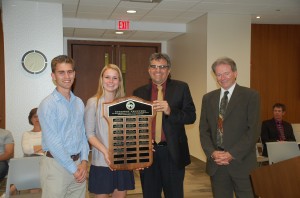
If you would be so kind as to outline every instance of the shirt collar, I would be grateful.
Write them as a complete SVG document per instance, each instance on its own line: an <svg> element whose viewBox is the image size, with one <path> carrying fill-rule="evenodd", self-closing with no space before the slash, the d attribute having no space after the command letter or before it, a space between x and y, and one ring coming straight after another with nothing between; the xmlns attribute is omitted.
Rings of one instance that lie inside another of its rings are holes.
<svg viewBox="0 0 300 198"><path fill-rule="evenodd" d="M54 97L57 101L62 100L68 100L59 92L58 92L56 88L55 88L53 92L53 95ZM75 96L72 92L71 90L70 92L70 102L74 100Z"/></svg>
<svg viewBox="0 0 300 198"><path fill-rule="evenodd" d="M280 123L281 125L282 121L283 120L280 120L274 119L276 123Z"/></svg>
<svg viewBox="0 0 300 198"><path fill-rule="evenodd" d="M165 81L161 86L164 88L161 90L165 90L166 88L167 81ZM157 91L157 87L158 85L152 82L152 87L155 88L156 92Z"/></svg>
<svg viewBox="0 0 300 198"><path fill-rule="evenodd" d="M228 91L230 93L227 95L231 95L232 94L234 89L236 85L236 83L235 83L227 90L225 90L225 89L221 87L221 95L223 96L225 91Z"/></svg>

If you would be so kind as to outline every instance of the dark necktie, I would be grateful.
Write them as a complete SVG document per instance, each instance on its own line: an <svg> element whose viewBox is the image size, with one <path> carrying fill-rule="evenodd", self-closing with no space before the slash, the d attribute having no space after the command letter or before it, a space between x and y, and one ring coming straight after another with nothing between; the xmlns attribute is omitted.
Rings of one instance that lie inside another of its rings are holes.
<svg viewBox="0 0 300 198"><path fill-rule="evenodd" d="M281 141L285 141L286 137L285 139L283 124L282 126L282 122L278 121L276 121L276 125L277 129L279 132L279 140Z"/></svg>
<svg viewBox="0 0 300 198"><path fill-rule="evenodd" d="M160 111L161 112L156 112L156 116L155 131L155 140L158 144L161 140L162 126L162 112ZM162 86L160 85L158 85L157 88L158 89L157 100L163 100Z"/></svg>
<svg viewBox="0 0 300 198"><path fill-rule="evenodd" d="M229 91L225 91L224 94L224 95L221 100L219 111L218 121L217 136L217 146L221 149L225 148L224 147L223 142L223 121L227 106L228 102L228 97Z"/></svg>

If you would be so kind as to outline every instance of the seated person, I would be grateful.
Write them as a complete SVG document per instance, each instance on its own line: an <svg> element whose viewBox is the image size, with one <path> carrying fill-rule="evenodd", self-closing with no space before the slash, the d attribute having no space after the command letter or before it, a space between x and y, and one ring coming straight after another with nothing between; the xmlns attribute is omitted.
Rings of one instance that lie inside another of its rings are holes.
<svg viewBox="0 0 300 198"><path fill-rule="evenodd" d="M1 180L7 175L9 166L8 163L11 158L13 158L14 154L14 140L12 135L11 132L0 128L0 180ZM5 194L1 196L5 197ZM1 116L0 118L1 120Z"/></svg>
<svg viewBox="0 0 300 198"><path fill-rule="evenodd" d="M0 128L0 180L4 178L7 175L9 166L8 165L9 160L14 157L14 140L12 135L11 132Z"/></svg>
<svg viewBox="0 0 300 198"><path fill-rule="evenodd" d="M42 135L41 128L38 117L37 112L37 108L35 108L31 110L28 117L29 124L33 125L33 129L31 131L25 132L24 133L22 137L22 147L24 154L24 156L30 156L43 155L43 152L41 142Z"/></svg>
<svg viewBox="0 0 300 198"><path fill-rule="evenodd" d="M25 132L24 133L22 137L22 146L23 152L25 157L43 155L43 152L41 144L41 137L42 139L41 129L39 121L37 114L37 108L35 108L30 111L28 118L29 124L33 125L33 129L31 131ZM11 185L10 190L10 194L16 194L17 190L15 186L16 185ZM40 192L40 189L32 189L31 188L30 193L36 193Z"/></svg>
<svg viewBox="0 0 300 198"><path fill-rule="evenodd" d="M261 131L261 139L263 146L263 150L262 155L267 157L268 155L267 151L266 142L285 141L296 141L295 138L291 124L285 121L283 121L283 116L285 115L286 109L285 105L280 103L277 103L273 105L273 118L269 120L266 120L262 122Z"/></svg>

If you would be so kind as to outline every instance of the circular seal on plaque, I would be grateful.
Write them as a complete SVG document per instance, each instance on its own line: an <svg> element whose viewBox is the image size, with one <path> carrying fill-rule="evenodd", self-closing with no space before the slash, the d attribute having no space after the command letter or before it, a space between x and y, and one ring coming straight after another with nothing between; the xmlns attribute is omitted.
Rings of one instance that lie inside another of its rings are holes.
<svg viewBox="0 0 300 198"><path fill-rule="evenodd" d="M133 110L135 107L135 103L132 101L128 101L126 104L126 108L129 110Z"/></svg>

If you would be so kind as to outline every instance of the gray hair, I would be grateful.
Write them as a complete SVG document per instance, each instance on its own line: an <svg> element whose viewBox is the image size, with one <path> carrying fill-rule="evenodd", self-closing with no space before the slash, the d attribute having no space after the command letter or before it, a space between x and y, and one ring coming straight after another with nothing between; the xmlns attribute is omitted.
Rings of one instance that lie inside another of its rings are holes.
<svg viewBox="0 0 300 198"><path fill-rule="evenodd" d="M215 70L217 66L223 64L230 65L231 69L233 72L237 71L236 63L230 58L228 57L221 57L223 58L218 58L212 65L211 67L214 73L215 73Z"/></svg>
<svg viewBox="0 0 300 198"><path fill-rule="evenodd" d="M171 68L171 63L170 59L168 55L164 53L153 53L149 58L149 64L151 64L151 61L156 60L160 60L162 59L167 61L167 65Z"/></svg>

